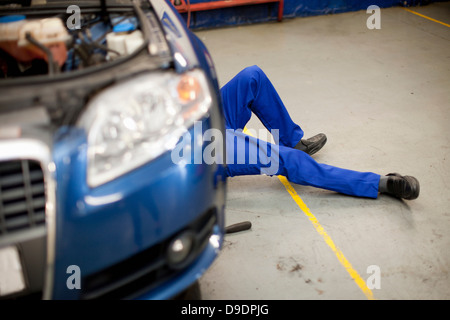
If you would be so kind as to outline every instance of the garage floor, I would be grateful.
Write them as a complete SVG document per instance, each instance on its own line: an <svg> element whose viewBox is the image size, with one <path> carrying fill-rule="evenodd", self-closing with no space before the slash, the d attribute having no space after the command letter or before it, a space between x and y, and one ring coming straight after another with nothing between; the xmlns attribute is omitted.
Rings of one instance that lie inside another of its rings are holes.
<svg viewBox="0 0 450 320"><path fill-rule="evenodd" d="M421 195L416 201L403 201L387 196L381 196L376 200L351 197L315 188L283 183L278 177L258 176L236 177L229 179L226 218L226 225L248 220L252 222L251 230L227 235L221 255L200 281L204 299L445 299L450 299L450 125L450 2L410 9L446 24L441 24L396 7L381 10L381 30L369 30L365 24L370 15L363 11L323 16L289 19L279 22L229 28L195 31L211 51L222 86L245 66L259 65L271 79L295 121L303 127L306 138L322 131L328 135L328 144L314 156L317 161L346 168L383 174L394 172L416 176L421 181ZM257 130L263 127L256 117L247 126Z"/></svg>

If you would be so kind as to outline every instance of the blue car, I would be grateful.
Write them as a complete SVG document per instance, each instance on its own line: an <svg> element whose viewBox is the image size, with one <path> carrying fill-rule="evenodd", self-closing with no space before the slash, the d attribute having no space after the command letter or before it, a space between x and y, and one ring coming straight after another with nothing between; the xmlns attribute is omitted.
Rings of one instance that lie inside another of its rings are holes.
<svg viewBox="0 0 450 320"><path fill-rule="evenodd" d="M116 1L9 1L0 4L0 299L176 299L198 290L198 280L219 254L223 244L226 183L224 162L202 158L205 153L216 160L223 159L224 145L217 139L207 139L212 131L218 137L225 131L218 84L212 60L202 42L192 33L169 1L154 0Z"/></svg>

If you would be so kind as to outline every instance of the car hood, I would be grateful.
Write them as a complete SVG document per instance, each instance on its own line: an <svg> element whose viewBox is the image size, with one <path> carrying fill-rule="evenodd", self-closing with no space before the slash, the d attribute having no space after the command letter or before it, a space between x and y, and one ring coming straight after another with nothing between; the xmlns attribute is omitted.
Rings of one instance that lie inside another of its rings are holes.
<svg viewBox="0 0 450 320"><path fill-rule="evenodd" d="M57 67L58 71L50 74L50 68L32 75L18 72L9 74L3 72L3 79L0 79L0 116L6 121L24 122L24 118L29 118L30 110L44 110L41 117L34 119L40 123L47 124L53 127L73 124L91 97L104 88L118 82L134 76L140 73L171 68L174 60L172 51L167 42L162 25L150 4L143 0L141 5L135 5L130 1L77 1L76 4L84 14L98 15L98 19L93 22L93 27L70 30L62 42L66 47L68 53L63 65ZM104 46L103 42L92 52L97 55L96 60L89 62L74 56L73 52L87 45L81 41L82 37L92 36L94 32L101 32L93 28L104 23L101 20L103 10L107 13L108 19L114 19L122 14L132 18L142 36L141 42L136 46L135 50L117 58L110 58L108 50L101 51ZM0 7L0 17L18 17L28 22L42 21L50 17L56 17L63 21L70 18L70 13L76 14L76 11L69 11L68 5L74 1L48 1L44 4L40 1L33 1L31 6L24 5L20 6L9 4ZM0 58L1 66L12 69L11 64L18 70L22 70L30 65L31 61L20 61L5 50L1 50ZM0 23L0 43L6 44L6 36L10 23ZM79 62L77 66L69 65L69 59ZM45 63L43 59L38 62ZM24 3L28 1L18 1ZM34 59L32 63L38 60Z"/></svg>

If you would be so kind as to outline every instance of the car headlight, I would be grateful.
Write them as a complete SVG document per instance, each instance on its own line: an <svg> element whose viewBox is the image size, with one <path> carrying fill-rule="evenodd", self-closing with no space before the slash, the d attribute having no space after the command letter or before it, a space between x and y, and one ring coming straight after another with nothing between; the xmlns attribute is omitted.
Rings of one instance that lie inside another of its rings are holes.
<svg viewBox="0 0 450 320"><path fill-rule="evenodd" d="M199 70L195 70L182 74L177 74L173 72L161 72L139 75L132 79L113 86L101 92L90 101L78 124L86 129L88 142L88 155L87 176L88 184L93 187L103 184L157 157L163 153L174 148L183 134L198 120L207 114L212 102L212 98L206 78L203 72Z"/></svg>

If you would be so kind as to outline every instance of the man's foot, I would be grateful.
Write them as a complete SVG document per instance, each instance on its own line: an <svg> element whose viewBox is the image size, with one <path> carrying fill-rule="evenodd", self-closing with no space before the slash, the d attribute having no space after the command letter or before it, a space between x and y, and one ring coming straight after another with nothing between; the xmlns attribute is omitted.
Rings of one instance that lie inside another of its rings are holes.
<svg viewBox="0 0 450 320"><path fill-rule="evenodd" d="M321 133L318 134L308 139L301 139L298 143L294 148L305 152L310 155L312 155L319 151L325 144L327 142L327 138L325 134Z"/></svg>
<svg viewBox="0 0 450 320"><path fill-rule="evenodd" d="M420 190L420 186L419 182L415 177L409 176L403 176L397 173L391 173L386 175L387 179L386 187L387 191L383 192L389 194L398 198L402 198L407 200L411 200L415 199L419 196Z"/></svg>

